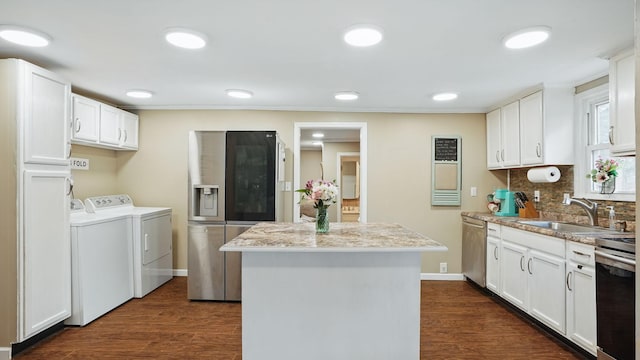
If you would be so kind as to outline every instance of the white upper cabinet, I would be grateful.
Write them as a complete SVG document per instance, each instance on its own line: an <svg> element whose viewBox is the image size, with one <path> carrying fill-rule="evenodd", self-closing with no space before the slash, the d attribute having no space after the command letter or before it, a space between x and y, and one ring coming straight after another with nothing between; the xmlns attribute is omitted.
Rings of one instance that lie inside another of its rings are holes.
<svg viewBox="0 0 640 360"><path fill-rule="evenodd" d="M98 142L99 130L100 108L100 103L94 100L73 94L73 127L72 140L79 143L81 142L96 143Z"/></svg>
<svg viewBox="0 0 640 360"><path fill-rule="evenodd" d="M105 104L101 104L100 111L100 135L99 139L101 144L109 144L118 146L120 143L120 136L121 132L120 128L121 118L121 110Z"/></svg>
<svg viewBox="0 0 640 360"><path fill-rule="evenodd" d="M512 168L545 165L568 165L573 164L573 88L558 88L546 87L487 114L487 169ZM499 151L501 164L495 163L495 140L493 134L495 125L490 125L490 115L498 110L501 112L501 143ZM493 150L493 154L488 153Z"/></svg>
<svg viewBox="0 0 640 360"><path fill-rule="evenodd" d="M501 152L502 147L501 146L501 109L499 108L486 115L487 129L487 165L489 169L496 169L502 167Z"/></svg>
<svg viewBox="0 0 640 360"><path fill-rule="evenodd" d="M137 115L124 111L113 106L96 101L79 95L73 94L73 128L72 143L95 147L105 148L117 150L138 150L138 125L139 121Z"/></svg>
<svg viewBox="0 0 640 360"><path fill-rule="evenodd" d="M489 169L496 169L517 166L520 160L519 137L519 106L517 101L488 113L486 118L487 124L487 165Z"/></svg>
<svg viewBox="0 0 640 360"><path fill-rule="evenodd" d="M573 139L574 135L573 100L574 92L573 88L565 88L548 87L520 99L520 115L521 131L520 135L521 153L521 166L550 165L570 165L574 163L574 144Z"/></svg>
<svg viewBox="0 0 640 360"><path fill-rule="evenodd" d="M629 155L635 155L635 60L633 50L630 50L614 57L610 58L610 71L609 75L610 97L610 132L609 137L611 144L611 153L618 156Z"/></svg>
<svg viewBox="0 0 640 360"><path fill-rule="evenodd" d="M505 167L510 167L519 165L520 161L520 149L519 142L520 130L519 107L519 102L517 101L503 107L501 113L501 136L502 150L501 158L503 162L502 165Z"/></svg>
<svg viewBox="0 0 640 360"><path fill-rule="evenodd" d="M542 92L539 91L520 100L521 131L520 136L520 144L522 165L528 165L541 164L543 161L542 156L543 130L543 107Z"/></svg>
<svg viewBox="0 0 640 360"><path fill-rule="evenodd" d="M139 119L137 115L127 112L122 113L121 125L120 146L129 149L138 149L138 127Z"/></svg>
<svg viewBox="0 0 640 360"><path fill-rule="evenodd" d="M24 94L21 106L24 114L22 125L24 153L23 163L38 164L69 165L71 120L70 113L70 84L54 73L22 61L17 64L25 81L18 82L20 93Z"/></svg>

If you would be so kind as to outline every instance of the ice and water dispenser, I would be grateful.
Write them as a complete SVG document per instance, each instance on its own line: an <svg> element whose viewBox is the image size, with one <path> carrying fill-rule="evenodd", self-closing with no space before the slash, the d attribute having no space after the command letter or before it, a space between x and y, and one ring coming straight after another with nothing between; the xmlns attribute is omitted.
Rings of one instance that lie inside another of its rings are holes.
<svg viewBox="0 0 640 360"><path fill-rule="evenodd" d="M192 197L193 201L192 208L192 215L196 217L219 217L218 206L218 201L219 185L193 185L192 191L193 191Z"/></svg>

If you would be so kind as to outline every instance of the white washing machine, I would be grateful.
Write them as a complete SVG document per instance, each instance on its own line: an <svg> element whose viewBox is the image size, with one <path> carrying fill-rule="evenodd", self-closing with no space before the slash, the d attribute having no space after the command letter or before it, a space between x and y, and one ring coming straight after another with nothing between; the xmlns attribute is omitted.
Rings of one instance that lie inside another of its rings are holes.
<svg viewBox="0 0 640 360"><path fill-rule="evenodd" d="M122 304L133 297L133 274L132 219L128 214L104 213L86 213L81 200L72 200L70 221L71 229L72 293L72 314L64 323L68 325L78 325L83 326Z"/></svg>
<svg viewBox="0 0 640 360"><path fill-rule="evenodd" d="M134 297L141 298L169 280L173 278L173 268L171 208L157 207L135 207L131 198L125 194L86 198L85 203L88 211L128 214L132 221L133 247L133 271Z"/></svg>

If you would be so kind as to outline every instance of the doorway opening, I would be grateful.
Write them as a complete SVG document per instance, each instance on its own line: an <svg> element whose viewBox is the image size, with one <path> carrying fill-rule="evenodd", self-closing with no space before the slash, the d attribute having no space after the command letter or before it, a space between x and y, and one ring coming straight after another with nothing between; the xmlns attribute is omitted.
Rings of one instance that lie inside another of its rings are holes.
<svg viewBox="0 0 640 360"><path fill-rule="evenodd" d="M362 122L298 122L294 124L294 141L293 156L294 160L293 173L293 185L295 189L302 188L308 179L301 179L301 160L302 140L301 135L303 131L313 130L324 131L342 131L346 132L350 131L357 130L358 134L359 149L355 149L359 156L359 198L358 200L359 222L366 223L367 219L367 124ZM300 222L300 207L298 203L299 199L298 193L293 195L293 222ZM330 212L335 211L338 216L342 216L340 210L342 206L342 202L338 202L335 207L330 207ZM326 172L330 171L321 162L322 173L326 180L334 180L334 178L328 179ZM335 180L340 180L339 177L340 172L337 171ZM336 169L332 165L330 169ZM341 186L339 181L338 185Z"/></svg>

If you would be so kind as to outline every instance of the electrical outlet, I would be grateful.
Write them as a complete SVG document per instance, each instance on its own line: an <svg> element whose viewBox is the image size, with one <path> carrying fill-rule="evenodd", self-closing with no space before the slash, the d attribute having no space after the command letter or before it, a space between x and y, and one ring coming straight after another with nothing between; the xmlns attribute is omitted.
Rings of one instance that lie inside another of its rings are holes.
<svg viewBox="0 0 640 360"><path fill-rule="evenodd" d="M444 263L440 263L440 273L447 273L447 264L445 261Z"/></svg>
<svg viewBox="0 0 640 360"><path fill-rule="evenodd" d="M535 190L534 193L534 202L540 202L540 192L539 190Z"/></svg>

